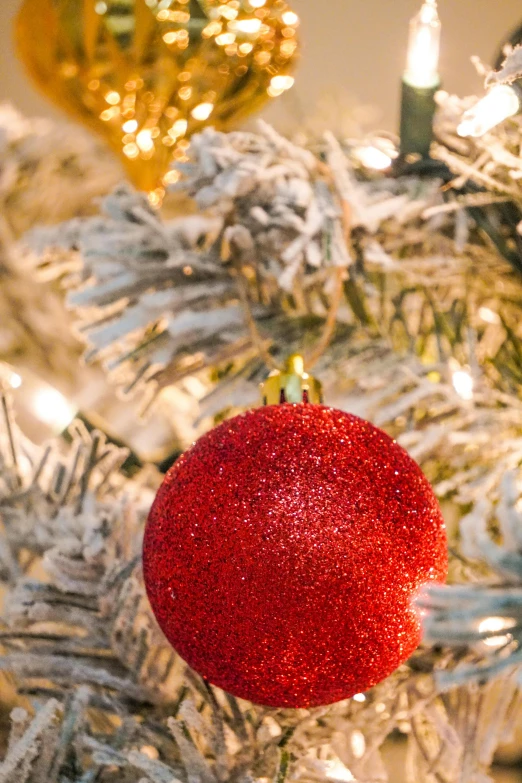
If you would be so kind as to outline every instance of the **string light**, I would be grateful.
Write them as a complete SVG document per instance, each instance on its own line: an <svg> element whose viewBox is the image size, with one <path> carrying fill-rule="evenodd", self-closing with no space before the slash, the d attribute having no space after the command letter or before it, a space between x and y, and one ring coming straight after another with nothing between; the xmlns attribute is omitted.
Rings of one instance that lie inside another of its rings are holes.
<svg viewBox="0 0 522 783"><path fill-rule="evenodd" d="M455 390L462 399L468 401L473 399L474 382L472 376L468 371L461 369L453 372L452 377L452 383Z"/></svg>
<svg viewBox="0 0 522 783"><path fill-rule="evenodd" d="M438 16L436 0L427 0L423 4L419 13L411 20L406 72L404 78L412 87L427 88L438 86L440 80L438 70L440 50L441 24Z"/></svg>
<svg viewBox="0 0 522 783"><path fill-rule="evenodd" d="M425 0L418 14L411 20L406 67L402 81L401 118L400 127L400 150L402 158L412 155L429 158L433 134L433 121L436 109L435 94L440 84L438 69L440 49L441 25L438 14L436 0Z"/></svg>
<svg viewBox="0 0 522 783"><path fill-rule="evenodd" d="M44 386L36 390L33 396L32 403L32 408L33 412L38 419L51 427L57 432L62 432L73 420L76 414L76 408L57 390L53 388Z"/></svg>
<svg viewBox="0 0 522 783"><path fill-rule="evenodd" d="M456 130L461 137L480 137L504 121L520 112L521 104L520 91L513 85L496 85L474 106L463 114L462 121Z"/></svg>
<svg viewBox="0 0 522 783"><path fill-rule="evenodd" d="M8 376L8 382L12 389L19 389L22 384L22 378L18 373L14 372L10 372Z"/></svg>
<svg viewBox="0 0 522 783"><path fill-rule="evenodd" d="M501 617L490 617L480 622L478 629L481 633L504 631L513 628L516 624L515 620ZM494 636L483 639L483 644L490 647L501 647L508 643L511 639L511 635L503 635L499 636Z"/></svg>
<svg viewBox="0 0 522 783"><path fill-rule="evenodd" d="M392 163L392 157L380 149L375 146L369 145L355 149L354 154L360 162L365 168L372 169L379 171L388 169Z"/></svg>
<svg viewBox="0 0 522 783"><path fill-rule="evenodd" d="M356 730L351 733L350 742L352 751L355 758L360 759L364 756L366 749L366 743L365 738L363 734L360 730Z"/></svg>
<svg viewBox="0 0 522 783"><path fill-rule="evenodd" d="M488 307L480 307L478 313L480 318L485 322L491 324L500 324L501 322L500 316Z"/></svg>
<svg viewBox="0 0 522 783"><path fill-rule="evenodd" d="M366 697L363 693L359 693L357 694L356 694L352 697L354 701L361 703L365 702L366 701Z"/></svg>
<svg viewBox="0 0 522 783"><path fill-rule="evenodd" d="M328 761L324 762L325 768L325 776L328 780L343 783L349 783L356 780L348 768L344 766L340 760L335 761Z"/></svg>

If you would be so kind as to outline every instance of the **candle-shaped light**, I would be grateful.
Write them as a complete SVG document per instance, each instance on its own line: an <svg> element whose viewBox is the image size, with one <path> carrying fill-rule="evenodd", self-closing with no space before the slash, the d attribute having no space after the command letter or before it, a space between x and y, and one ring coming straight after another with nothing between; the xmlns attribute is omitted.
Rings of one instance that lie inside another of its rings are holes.
<svg viewBox="0 0 522 783"><path fill-rule="evenodd" d="M438 70L440 49L441 25L437 10L437 0L425 0L418 14L411 20L406 69L402 83L401 132L401 152L403 156L414 153L428 158L433 134L433 119L435 112L435 94L440 85L440 79Z"/></svg>
<svg viewBox="0 0 522 783"><path fill-rule="evenodd" d="M498 125L506 119L519 113L522 108L522 90L519 82L511 85L497 85L491 88L488 93L463 115L462 120L457 130L459 135L463 137L479 137Z"/></svg>
<svg viewBox="0 0 522 783"><path fill-rule="evenodd" d="M440 80L438 70L440 50L441 24L438 16L436 0L427 0L423 4L420 11L410 22L410 31L407 58L407 65L404 80L413 87L422 88L431 88L439 86Z"/></svg>

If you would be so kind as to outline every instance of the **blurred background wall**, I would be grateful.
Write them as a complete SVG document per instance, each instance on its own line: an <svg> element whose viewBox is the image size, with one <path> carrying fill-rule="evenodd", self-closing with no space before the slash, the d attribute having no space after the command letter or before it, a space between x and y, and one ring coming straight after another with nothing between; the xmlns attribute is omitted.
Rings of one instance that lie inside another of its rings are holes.
<svg viewBox="0 0 522 783"><path fill-rule="evenodd" d="M357 116L367 127L393 129L396 123L399 81L404 62L408 21L419 8L420 0L289 0L302 20L303 51L295 89L263 113L282 130L290 130L307 123L311 115L317 124L347 131L347 108L358 105ZM477 93L481 88L481 82L470 62L471 55L475 54L491 63L499 44L513 27L522 21L522 3L518 0L440 0L439 5L443 26L442 71L445 89L462 94ZM12 41L12 21L21 0L0 0L0 99L12 101L26 113L52 115L53 111L32 89L15 57ZM374 107L370 113L364 106Z"/></svg>

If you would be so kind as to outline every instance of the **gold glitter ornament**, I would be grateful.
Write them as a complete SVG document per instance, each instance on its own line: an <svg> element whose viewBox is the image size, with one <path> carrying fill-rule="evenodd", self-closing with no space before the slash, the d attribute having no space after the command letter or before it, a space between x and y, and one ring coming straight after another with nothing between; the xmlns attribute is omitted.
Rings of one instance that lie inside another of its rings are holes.
<svg viewBox="0 0 522 783"><path fill-rule="evenodd" d="M16 35L19 54L36 84L56 104L103 136L121 158L133 183L159 200L162 188L175 180L177 173L169 170L172 160L184 160L188 137L208 124L224 131L294 84L290 73L298 48L296 33L299 19L283 0L23 0L16 22Z"/></svg>

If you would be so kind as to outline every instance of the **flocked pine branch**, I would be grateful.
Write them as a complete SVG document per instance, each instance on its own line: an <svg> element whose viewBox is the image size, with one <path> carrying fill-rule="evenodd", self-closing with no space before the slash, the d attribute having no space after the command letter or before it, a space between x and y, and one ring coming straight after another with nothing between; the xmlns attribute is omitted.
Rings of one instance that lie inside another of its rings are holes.
<svg viewBox="0 0 522 783"><path fill-rule="evenodd" d="M508 335L503 344L488 341L488 371L496 369L512 390L522 376L515 344L519 339L514 303L518 283L478 235L463 204L444 203L438 179L425 181L412 177L364 180L350 155L330 136L325 140L326 165L308 151L286 141L265 125L259 134L219 134L209 130L194 139L180 186L205 212L164 222L143 197L122 187L105 200L103 216L74 222L54 229L38 230L31 239L36 249L55 248L44 257L45 272L62 276L71 290L69 301L81 318L80 327L90 342L89 358L101 357L122 387L129 390L147 382L155 388L167 386L197 372L225 366L254 386L262 373L238 294L238 274L247 281L251 305L263 338L279 362L286 351L316 340L332 299L333 268L345 268L344 298L339 313L340 329L362 328L391 339L397 349L412 348L422 355L460 358L467 353L465 329L471 319L480 337L490 330L477 314L491 308L494 318L507 320L496 331ZM494 294L490 280L500 275L506 282L502 303ZM346 246L345 227L351 227L351 247Z"/></svg>

